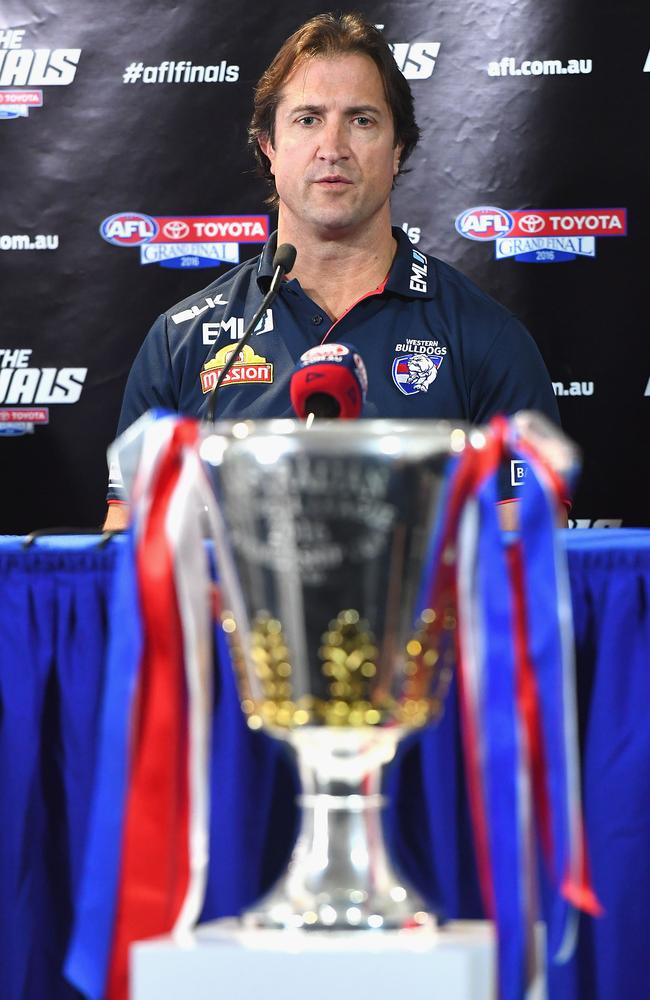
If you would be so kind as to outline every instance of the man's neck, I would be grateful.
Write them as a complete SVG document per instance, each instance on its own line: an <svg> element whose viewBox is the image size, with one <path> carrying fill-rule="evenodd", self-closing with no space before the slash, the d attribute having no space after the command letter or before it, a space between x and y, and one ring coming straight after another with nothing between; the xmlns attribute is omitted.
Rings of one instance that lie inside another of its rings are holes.
<svg viewBox="0 0 650 1000"><path fill-rule="evenodd" d="M381 285L389 272L396 250L396 242L392 235L389 221L380 227L365 230L363 234L348 235L316 233L303 228L299 234L292 231L293 227L286 225L280 216L278 230L278 245L288 241L297 248L296 262L290 278L297 278L306 294L335 321L358 300Z"/></svg>

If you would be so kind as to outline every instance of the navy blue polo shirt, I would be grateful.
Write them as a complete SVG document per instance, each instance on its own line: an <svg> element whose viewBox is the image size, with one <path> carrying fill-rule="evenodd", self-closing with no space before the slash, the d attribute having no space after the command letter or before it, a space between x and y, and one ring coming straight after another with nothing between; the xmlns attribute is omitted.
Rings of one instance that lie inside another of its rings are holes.
<svg viewBox="0 0 650 1000"><path fill-rule="evenodd" d="M517 318L454 268L415 249L401 229L393 229L398 248L386 281L362 298L334 323L305 293L296 279L284 281L273 305L262 318L247 348L218 392L216 411L217 419L290 417L289 380L298 359L309 348L327 341L351 343L364 360L368 375L368 391L363 417L449 419L481 424L498 413L510 414L522 409L536 409L559 423L558 409L548 374L536 344ZM186 415L205 417L211 387L269 286L277 237L274 233L259 257L241 264L157 318L135 360L128 379L118 427L118 435L147 410L160 407ZM119 489L111 487L108 499L122 499Z"/></svg>

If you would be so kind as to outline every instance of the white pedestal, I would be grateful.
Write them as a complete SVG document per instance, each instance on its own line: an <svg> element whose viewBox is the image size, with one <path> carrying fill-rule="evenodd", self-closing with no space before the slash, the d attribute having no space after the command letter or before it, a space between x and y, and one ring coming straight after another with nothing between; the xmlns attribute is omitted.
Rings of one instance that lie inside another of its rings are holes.
<svg viewBox="0 0 650 1000"><path fill-rule="evenodd" d="M452 922L439 931L424 930L378 933L333 932L243 931L235 921L219 921L202 926L183 944L166 937L135 944L131 950L131 1000L494 1000L495 954L493 929L487 922ZM538 1000L543 1000L545 993L541 982L532 995Z"/></svg>

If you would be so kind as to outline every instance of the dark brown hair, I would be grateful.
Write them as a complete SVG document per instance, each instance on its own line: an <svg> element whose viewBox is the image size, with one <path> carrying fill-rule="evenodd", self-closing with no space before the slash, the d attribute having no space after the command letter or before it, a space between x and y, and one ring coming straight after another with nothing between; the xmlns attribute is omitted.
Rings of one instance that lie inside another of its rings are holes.
<svg viewBox="0 0 650 1000"><path fill-rule="evenodd" d="M387 101L392 113L395 134L394 145L402 144L399 172L418 141L420 132L414 117L413 97L409 86L397 65L390 49L381 32L357 13L336 14L324 13L311 18L286 40L257 84L254 95L254 111L248 130L249 140L257 160L258 170L271 186L272 194L267 200L274 208L278 201L269 160L259 147L259 139L267 137L274 143L275 116L283 85L299 64L316 57L332 58L343 54L358 53L368 55L376 65L382 80Z"/></svg>

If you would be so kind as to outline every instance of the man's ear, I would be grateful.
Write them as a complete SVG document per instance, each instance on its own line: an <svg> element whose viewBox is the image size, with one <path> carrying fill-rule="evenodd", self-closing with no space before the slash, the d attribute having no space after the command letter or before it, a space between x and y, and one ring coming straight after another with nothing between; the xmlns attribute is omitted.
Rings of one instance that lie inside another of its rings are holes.
<svg viewBox="0 0 650 1000"><path fill-rule="evenodd" d="M398 172L399 172L402 153L404 148L402 143L398 143L394 148L394 161L393 168L394 176L397 176Z"/></svg>
<svg viewBox="0 0 650 1000"><path fill-rule="evenodd" d="M273 168L275 153L270 137L267 134L259 136L258 141L259 146L263 154L267 157L270 162L270 171L272 175L274 172Z"/></svg>

